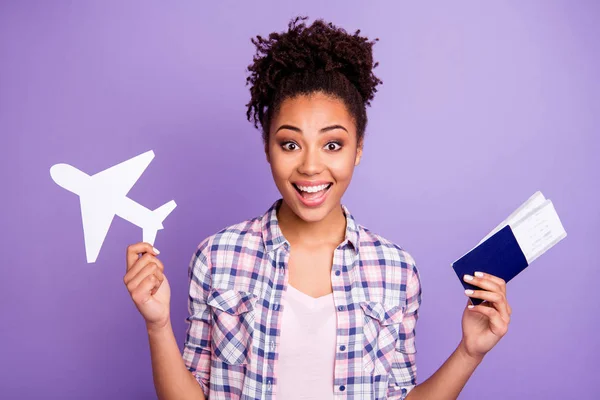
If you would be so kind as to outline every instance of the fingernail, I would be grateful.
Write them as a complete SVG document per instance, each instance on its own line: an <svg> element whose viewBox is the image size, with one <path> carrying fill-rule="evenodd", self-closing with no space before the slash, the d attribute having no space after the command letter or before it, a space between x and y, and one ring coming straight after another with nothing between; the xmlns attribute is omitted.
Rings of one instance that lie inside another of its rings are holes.
<svg viewBox="0 0 600 400"><path fill-rule="evenodd" d="M473 290L469 289L468 289L464 291L466 292L465 293L468 295L472 295L474 292Z"/></svg>
<svg viewBox="0 0 600 400"><path fill-rule="evenodd" d="M476 306L472 305L468 305L469 310L470 309L472 309Z"/></svg>
<svg viewBox="0 0 600 400"><path fill-rule="evenodd" d="M473 276L469 275L464 275L464 280L468 281L472 281L474 278Z"/></svg>
<svg viewBox="0 0 600 400"><path fill-rule="evenodd" d="M483 277L483 273L481 272L476 272L473 274L477 277Z"/></svg>
<svg viewBox="0 0 600 400"><path fill-rule="evenodd" d="M154 247L153 248L153 252L157 254L157 255L160 254L160 251Z"/></svg>

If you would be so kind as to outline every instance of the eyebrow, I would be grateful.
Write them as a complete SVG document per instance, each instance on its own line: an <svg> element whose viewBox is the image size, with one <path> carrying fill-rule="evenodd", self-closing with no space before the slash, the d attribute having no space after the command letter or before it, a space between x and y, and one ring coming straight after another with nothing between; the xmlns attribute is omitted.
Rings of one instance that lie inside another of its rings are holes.
<svg viewBox="0 0 600 400"><path fill-rule="evenodd" d="M347 129L341 125L337 124L333 125L322 128L319 132L322 133L337 129L341 129L347 132L348 133ZM290 125L284 124L279 127L275 133L275 134L280 131L280 130L285 129L291 130L303 134L302 130L297 127Z"/></svg>

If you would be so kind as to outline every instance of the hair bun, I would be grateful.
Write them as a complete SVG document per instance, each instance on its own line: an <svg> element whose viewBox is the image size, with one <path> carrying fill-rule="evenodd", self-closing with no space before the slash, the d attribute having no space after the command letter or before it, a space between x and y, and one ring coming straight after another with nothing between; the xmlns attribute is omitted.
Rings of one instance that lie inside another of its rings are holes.
<svg viewBox="0 0 600 400"><path fill-rule="evenodd" d="M308 17L295 17L288 25L288 31L281 33L271 33L266 39L259 35L251 39L257 50L256 54L253 59L254 63L247 67L251 74L247 79L247 83L252 84L263 93L276 88L286 76L298 73L302 74L323 70L327 72L337 71L344 75L357 89L366 105L370 105L376 91L376 86L383 82L374 75L372 71L378 64L373 62L372 45L380 39L369 40L365 37L360 36L360 29L351 35L344 30L320 19L314 21L312 25L308 28L304 22Z"/></svg>

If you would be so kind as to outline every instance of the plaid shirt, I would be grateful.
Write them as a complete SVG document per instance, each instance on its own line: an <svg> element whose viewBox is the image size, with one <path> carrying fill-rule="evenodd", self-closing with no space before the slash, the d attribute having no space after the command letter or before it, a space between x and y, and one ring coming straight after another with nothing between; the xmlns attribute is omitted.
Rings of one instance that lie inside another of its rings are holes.
<svg viewBox="0 0 600 400"><path fill-rule="evenodd" d="M287 289L290 246L279 228L276 212L282 200L278 199L264 215L226 228L204 240L192 258L189 268L189 315L183 357L186 366L194 375L206 395L210 394L210 399L275 399L277 392L277 364L283 306L281 301ZM337 317L337 333L332 394L338 399L403 399L416 384L415 329L421 298L421 289L419 275L412 257L404 250L356 223L346 207L342 205L346 218L346 238L334 251L331 280Z"/></svg>

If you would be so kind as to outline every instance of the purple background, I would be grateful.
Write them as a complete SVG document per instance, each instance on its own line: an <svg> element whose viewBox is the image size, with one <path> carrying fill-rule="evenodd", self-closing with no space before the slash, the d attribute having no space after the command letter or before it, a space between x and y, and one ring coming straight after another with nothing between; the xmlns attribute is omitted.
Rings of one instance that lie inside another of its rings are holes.
<svg viewBox="0 0 600 400"><path fill-rule="evenodd" d="M255 52L249 37L286 29L289 19L299 13L325 18L351 31L360 28L365 35L382 39L375 47L375 58L382 63L375 72L384 82L369 112L365 156L343 201L361 224L399 244L415 257L421 273L424 295L417 331L419 382L430 376L452 352L461 338L460 318L467 299L450 265L537 189L553 200L569 236L508 285L509 299L514 311L508 335L490 352L462 392L461 399L522 399L595 398L600 392L598 373L600 313L598 246L600 218L598 210L600 101L599 2L589 1L438 2L435 7L410 3L308 1L293 5L280 2L17 1L0 3L0 118L2 198L1 205L0 399L155 399L145 327L123 284L125 246L141 240L141 230L118 217L114 220L96 264L86 264L78 197L55 185L48 172L52 164L66 162L92 174L153 148L157 156L128 196L152 209L174 198L178 205L155 241L172 285L172 319L179 346L184 345L188 262L200 240L224 227L262 213L279 197L261 147L260 135L245 118L245 104L249 98L245 69Z"/></svg>

